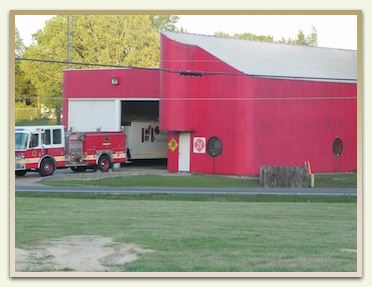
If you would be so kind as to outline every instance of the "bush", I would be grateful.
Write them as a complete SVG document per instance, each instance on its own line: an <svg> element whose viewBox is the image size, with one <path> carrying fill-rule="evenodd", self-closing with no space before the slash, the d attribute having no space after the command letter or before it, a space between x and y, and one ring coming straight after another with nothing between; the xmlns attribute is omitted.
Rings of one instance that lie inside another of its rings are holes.
<svg viewBox="0 0 372 287"><path fill-rule="evenodd" d="M17 102L15 108L15 119L17 123L17 121L28 120L32 120L40 117L40 111L36 108L30 105L27 105L21 102Z"/></svg>

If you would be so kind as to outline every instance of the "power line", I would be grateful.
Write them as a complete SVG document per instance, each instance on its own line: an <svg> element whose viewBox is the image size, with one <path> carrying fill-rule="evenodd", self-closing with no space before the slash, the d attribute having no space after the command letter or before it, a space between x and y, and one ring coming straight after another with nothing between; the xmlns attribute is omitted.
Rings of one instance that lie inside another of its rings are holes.
<svg viewBox="0 0 372 287"><path fill-rule="evenodd" d="M85 66L90 66L105 67L122 68L141 69L157 69L155 68L146 68L130 66L108 64L90 63L62 61L58 60L39 59L35 58L24 58L16 57L15 60L18 61L27 61L36 62L56 64L61 64L65 65L67 64Z"/></svg>
<svg viewBox="0 0 372 287"><path fill-rule="evenodd" d="M129 66L122 65L104 64L94 63L74 62L55 60L44 59L30 58L26 58L16 57L15 60L18 61L26 61L46 63L55 64L61 64L65 65L67 64L71 65L90 66L96 67L119 68L127 69L146 70L158 70L169 73L174 73L179 74L183 76L194 76L198 77L208 75L230 75L243 76L248 75L240 72L223 72L215 71L217 72L203 71L179 70L166 69L162 68L151 68L147 67Z"/></svg>
<svg viewBox="0 0 372 287"><path fill-rule="evenodd" d="M73 62L54 60L27 58L16 57L15 60L18 61L26 61L47 63L56 64L64 64L86 66L90 66L112 68L132 69L139 70L158 70L163 72L172 73L178 74L182 76L190 76L194 77L209 76L216 76L220 75L233 76L246 76L262 78L290 79L297 80L309 80L332 81L349 82L353 83L357 81L355 79L337 78L314 77L294 76L276 75L254 74L247 74L239 71L235 72L227 72L217 71L213 72L209 71L178 70L159 68L154 68L133 66L129 66L108 64L89 63L77 62Z"/></svg>

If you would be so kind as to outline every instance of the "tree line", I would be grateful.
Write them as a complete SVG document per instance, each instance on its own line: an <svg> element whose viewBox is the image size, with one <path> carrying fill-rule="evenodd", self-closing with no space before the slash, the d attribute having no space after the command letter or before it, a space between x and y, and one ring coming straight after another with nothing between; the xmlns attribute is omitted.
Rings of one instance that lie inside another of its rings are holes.
<svg viewBox="0 0 372 287"><path fill-rule="evenodd" d="M43 61L35 61L17 60L15 66L15 94L16 108L32 107L40 109L41 105L54 110L55 115L59 124L62 111L63 71L67 68L79 69L88 68L84 65L66 65L67 61L78 63L143 67L159 67L160 51L159 31L165 31L186 32L183 28L178 29L176 25L180 17L172 15L90 15L68 16L60 15L46 21L44 28L36 32L33 36L33 43L26 48L16 28L15 35L15 54L17 58L26 59L38 59ZM317 46L317 37L315 27L308 37L300 30L296 39L284 39L280 42L291 44ZM273 37L248 33L230 35L222 32L216 32L215 36L270 42L274 42ZM59 61L59 63L50 61Z"/></svg>
<svg viewBox="0 0 372 287"><path fill-rule="evenodd" d="M251 33L236 33L232 35L228 33L222 32L218 32L214 33L215 36L220 37L227 38L231 38L245 40L249 40L265 42L280 43L294 45L302 45L316 47L318 43L317 42L317 29L313 26L311 31L309 35L305 35L305 33L300 29L294 39L290 38L286 38L282 37L282 38L278 40L274 40L274 37L270 35L258 35Z"/></svg>
<svg viewBox="0 0 372 287"><path fill-rule="evenodd" d="M159 30L177 31L176 24L178 17L167 15L156 16L152 15L109 16L81 15L77 16L57 16L47 21L44 28L33 34L33 42L29 47L25 47L17 30L15 34L15 50L16 57L28 59L35 59L67 61L68 39L69 30L73 36L70 45L71 61L74 62L143 67L159 67L160 46L159 39ZM41 104L54 110L59 124L62 108L63 72L68 66L63 63L24 61L16 61L16 89L15 93L16 107L36 107ZM87 68L83 65L75 65L71 68L78 69Z"/></svg>

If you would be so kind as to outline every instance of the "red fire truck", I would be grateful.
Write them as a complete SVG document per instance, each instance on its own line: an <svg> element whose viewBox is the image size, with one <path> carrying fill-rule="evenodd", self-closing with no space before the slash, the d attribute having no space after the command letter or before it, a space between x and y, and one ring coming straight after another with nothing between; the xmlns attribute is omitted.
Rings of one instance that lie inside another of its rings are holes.
<svg viewBox="0 0 372 287"><path fill-rule="evenodd" d="M127 160L126 153L126 137L123 132L102 132L98 131L92 132L64 132L64 126L24 126L15 128L15 174L18 176L23 176L29 171L36 171L42 176L48 176L53 174L56 168L65 168L69 167L76 172L82 172L89 168L96 170L98 169L103 172L108 172L113 163L122 163Z"/></svg>

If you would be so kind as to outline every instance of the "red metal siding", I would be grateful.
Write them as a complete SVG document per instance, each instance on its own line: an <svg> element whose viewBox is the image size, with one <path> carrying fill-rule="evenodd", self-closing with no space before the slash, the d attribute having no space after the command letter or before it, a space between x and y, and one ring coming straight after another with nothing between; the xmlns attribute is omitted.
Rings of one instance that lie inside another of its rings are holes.
<svg viewBox="0 0 372 287"><path fill-rule="evenodd" d="M64 90L63 123L67 128L68 110L68 98L80 98L84 99L91 98L117 98L121 99L130 98L159 98L159 70L155 69L98 69L94 70L66 70L64 73ZM112 85L111 81L112 77L118 79L118 85Z"/></svg>
<svg viewBox="0 0 372 287"><path fill-rule="evenodd" d="M220 75L212 75L199 77L189 76L182 76L176 71L204 71L225 72L238 73L238 71L217 59L213 56L197 47L179 44L163 36L161 38L161 68L164 70L161 72L160 91L161 96L160 109L160 127L165 130L186 131L193 131L202 117L204 108L203 104L209 99L214 102L214 98L223 98L227 96L225 88L233 90L242 83L234 77L230 77L230 82L228 87L220 81L226 78ZM231 92L227 97L233 97L237 93Z"/></svg>
<svg viewBox="0 0 372 287"><path fill-rule="evenodd" d="M128 98L144 98L159 97L159 70L155 69L99 69L95 70L66 70L64 73L64 94L65 98ZM118 78L118 85L111 85L111 78Z"/></svg>
<svg viewBox="0 0 372 287"><path fill-rule="evenodd" d="M221 156L213 158L206 154L194 154L191 147L190 168L191 172L197 172L227 174L252 174L254 170L251 162L253 158L253 150L246 147L253 144L253 114L250 110L252 103L246 99L252 97L252 79L244 75L240 76L238 71L199 48L176 43L162 36L161 55L161 68L174 71L183 70L222 72L226 74L204 75L200 77L182 76L178 73L166 72L161 72L160 128L164 130L173 131L193 131L191 142L194 136L208 137L217 136L222 140L223 152Z"/></svg>
<svg viewBox="0 0 372 287"><path fill-rule="evenodd" d="M179 142L179 134L176 132L169 132L168 135L168 143L170 143L173 139L176 141L177 145L175 149L170 149L168 145L167 163L167 167L168 171L175 172L179 171L178 170L178 156L179 152L178 148Z"/></svg>
<svg viewBox="0 0 372 287"><path fill-rule="evenodd" d="M191 150L190 171L195 172L242 175L258 174L260 165L303 165L305 161L310 160L314 172L339 171L356 171L356 84L331 83L296 80L255 78L247 75L237 75L238 71L197 47L180 44L162 36L161 41L161 68L168 70L161 73L160 129L176 132L183 131L192 131L192 137L197 136L205 137L218 136L222 141L223 151L220 156L213 158L206 154L194 154ZM183 76L171 71L185 70L222 72L226 74L204 75L200 77ZM332 143L335 137L343 138L344 152L338 159L332 154Z"/></svg>
<svg viewBox="0 0 372 287"><path fill-rule="evenodd" d="M255 78L254 83L254 94L257 99L254 106L255 114L255 161L257 172L260 165L301 165L306 160L310 160L313 172L342 171L355 171L357 167L356 156L357 151L356 92L356 84L318 82L310 81L282 80ZM338 137L343 140L344 149L340 157L336 157L332 151L333 140Z"/></svg>

